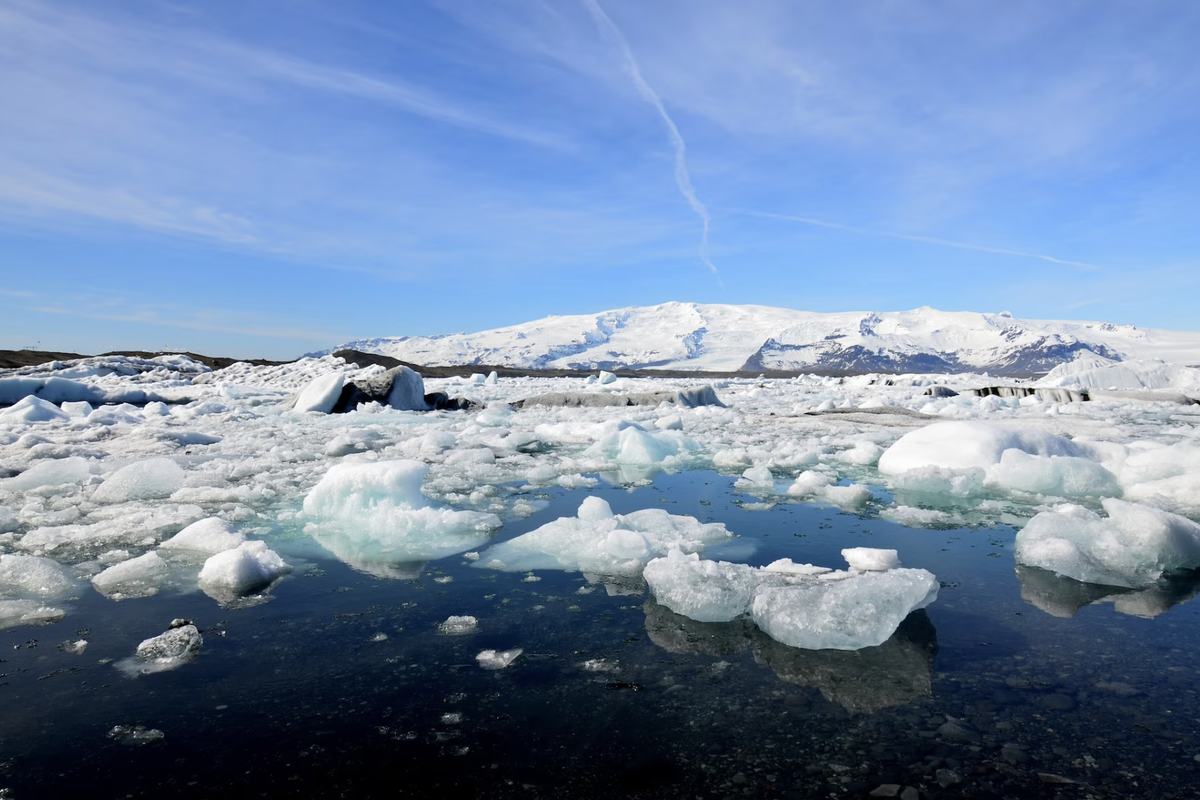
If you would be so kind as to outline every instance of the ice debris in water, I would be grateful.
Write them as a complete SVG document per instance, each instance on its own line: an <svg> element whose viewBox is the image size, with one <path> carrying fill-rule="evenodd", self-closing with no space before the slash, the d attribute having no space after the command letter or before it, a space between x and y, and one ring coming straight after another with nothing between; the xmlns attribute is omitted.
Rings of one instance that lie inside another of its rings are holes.
<svg viewBox="0 0 1200 800"><path fill-rule="evenodd" d="M0 630L6 629L22 625L47 625L61 620L66 614L65 610L49 606L38 600L0 600Z"/></svg>
<svg viewBox="0 0 1200 800"><path fill-rule="evenodd" d="M666 555L672 548L687 553L701 553L706 546L729 539L731 535L722 523L701 523L693 517L671 515L661 509L645 509L622 515L615 515L608 503L600 497L590 496L583 501L576 516L559 518L523 535L489 548L474 566L521 572L537 569L579 571L612 576L638 576L651 558Z"/></svg>
<svg viewBox="0 0 1200 800"><path fill-rule="evenodd" d="M167 458L154 458L130 464L109 475L93 494L91 500L100 503L121 503L133 500L144 500L168 497L182 486L185 479L185 473L177 463Z"/></svg>
<svg viewBox="0 0 1200 800"><path fill-rule="evenodd" d="M92 578L94 588L109 599L120 600L151 596L157 593L159 587L169 574L169 567L156 552L152 551L137 557L110 566Z"/></svg>
<svg viewBox="0 0 1200 800"><path fill-rule="evenodd" d="M0 556L0 597L5 596L33 595L45 598L62 596L71 590L75 584L64 572L61 566L53 559L35 556L9 554Z"/></svg>
<svg viewBox="0 0 1200 800"><path fill-rule="evenodd" d="M1200 567L1200 524L1179 515L1113 498L1102 500L1107 519L1082 506L1066 504L1038 514L1017 534L1015 556L1018 563L1042 568L1082 582L1134 588L1149 586L1165 574Z"/></svg>
<svg viewBox="0 0 1200 800"><path fill-rule="evenodd" d="M510 650L500 651L492 649L484 650L477 654L476 659L481 667L488 670L497 670L504 669L515 661L523 652L523 648L515 648Z"/></svg>
<svg viewBox="0 0 1200 800"><path fill-rule="evenodd" d="M476 617L468 615L452 615L437 626L440 633L448 635L459 635L473 633L478 630L478 621Z"/></svg>
<svg viewBox="0 0 1200 800"><path fill-rule="evenodd" d="M435 559L472 549L486 542L501 522L495 514L435 507L422 495L421 486L430 469L426 464L411 459L374 462L337 464L330 469L304 500L304 514L314 521L305 530L339 558L354 567L375 573L390 565Z"/></svg>
<svg viewBox="0 0 1200 800"><path fill-rule="evenodd" d="M808 649L855 650L884 643L910 612L925 607L937 597L938 582L927 570L901 568L895 551L866 548L848 548L842 551L851 569L840 572L784 559L760 569L744 565L700 560L698 556L674 551L647 564L644 576L657 601L677 613L702 622L732 621L748 614L765 633L786 645Z"/></svg>
<svg viewBox="0 0 1200 800"><path fill-rule="evenodd" d="M159 635L142 641L137 647L134 657L117 662L116 667L129 676L151 674L175 669L188 663L196 658L203 644L203 637L191 620L176 619L171 622L168 630Z"/></svg>
<svg viewBox="0 0 1200 800"><path fill-rule="evenodd" d="M165 733L160 730L138 725L134 726L116 725L108 732L107 737L127 746L142 746L159 742L165 739Z"/></svg>
<svg viewBox="0 0 1200 800"><path fill-rule="evenodd" d="M239 532L233 532L223 520L213 517L197 521L186 527L177 534L159 545L159 550L187 551L212 555L236 548L245 542L245 536Z"/></svg>
<svg viewBox="0 0 1200 800"><path fill-rule="evenodd" d="M268 548L264 541L247 541L235 548L214 555L206 560L199 574L200 588L220 602L226 602L233 598L264 588L278 578L292 571L292 567L285 563L279 555Z"/></svg>

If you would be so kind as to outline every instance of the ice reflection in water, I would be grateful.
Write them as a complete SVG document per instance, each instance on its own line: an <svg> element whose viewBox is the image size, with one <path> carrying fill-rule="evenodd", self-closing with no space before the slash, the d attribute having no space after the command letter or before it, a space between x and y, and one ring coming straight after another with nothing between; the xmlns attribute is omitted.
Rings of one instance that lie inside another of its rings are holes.
<svg viewBox="0 0 1200 800"><path fill-rule="evenodd" d="M910 614L889 639L881 645L854 651L832 650L808 650L786 646L768 637L747 620L719 623L698 622L673 612L651 599L644 604L646 632L655 644L671 653L728 657L750 649L756 662L766 666L782 680L796 685L818 689L824 698L852 712L875 712L888 707L901 706L932 691L931 675L933 662L938 650L936 630L923 609Z"/></svg>
<svg viewBox="0 0 1200 800"><path fill-rule="evenodd" d="M1150 619L1160 615L1177 605L1188 602L1200 594L1200 571L1163 578L1148 588L1139 590L1080 582L1037 567L1031 567L1017 564L1016 573L1021 583L1021 596L1024 601L1053 616L1069 619L1085 606L1102 602L1111 602L1118 613Z"/></svg>

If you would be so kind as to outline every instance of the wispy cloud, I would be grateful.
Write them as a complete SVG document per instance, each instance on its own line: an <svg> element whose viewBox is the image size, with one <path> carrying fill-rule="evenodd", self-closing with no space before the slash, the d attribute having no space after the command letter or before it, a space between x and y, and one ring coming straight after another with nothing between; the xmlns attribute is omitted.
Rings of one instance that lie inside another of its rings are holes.
<svg viewBox="0 0 1200 800"><path fill-rule="evenodd" d="M1042 260L1088 272L1105 271L1107 268L1094 264L1061 258L1049 255L995 247L925 236L884 231L858 227L811 218L749 210L737 210L737 213L764 218L781 220L861 235L910 241L972 251Z"/></svg>
<svg viewBox="0 0 1200 800"><path fill-rule="evenodd" d="M210 312L211 318L185 316L195 311L179 309L171 311L146 308L112 312L108 313L58 305L32 305L29 310L43 313L97 320L136 323L148 326L158 326L275 339L306 341L336 341L340 335L327 331L281 326L242 325L232 322L223 322L218 317L225 314Z"/></svg>
<svg viewBox="0 0 1200 800"><path fill-rule="evenodd" d="M656 109L667 129L668 135L675 152L675 179L681 193L701 221L703 229L698 251L700 258L715 275L718 271L710 257L709 242L710 217L707 208L698 198L691 181L686 158L686 144L673 120L667 111L660 97L644 78L630 46L621 31L595 0L582 0L591 14L602 34L609 39L621 50L625 64L625 69L641 96Z"/></svg>

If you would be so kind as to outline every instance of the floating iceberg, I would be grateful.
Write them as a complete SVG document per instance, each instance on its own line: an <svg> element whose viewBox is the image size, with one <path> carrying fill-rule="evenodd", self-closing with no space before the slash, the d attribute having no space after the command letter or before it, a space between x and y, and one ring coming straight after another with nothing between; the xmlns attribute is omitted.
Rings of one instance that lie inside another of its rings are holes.
<svg viewBox="0 0 1200 800"><path fill-rule="evenodd" d="M212 555L236 548L245 541L244 535L239 532L233 532L223 520L214 517L200 520L188 526L174 536L159 544L159 550L171 550L201 553Z"/></svg>
<svg viewBox="0 0 1200 800"><path fill-rule="evenodd" d="M1019 564L1038 567L1086 583L1135 588L1149 586L1165 574L1200 567L1200 525L1182 516L1113 498L1102 500L1107 519L1079 505L1068 504L1038 514L1017 534L1015 556Z"/></svg>
<svg viewBox="0 0 1200 800"><path fill-rule="evenodd" d="M291 572L292 568L276 553L268 548L264 541L247 541L235 548L217 554L207 559L199 574L199 583L202 590L220 602L228 602L232 599L264 588L283 575Z"/></svg>
<svg viewBox="0 0 1200 800"><path fill-rule="evenodd" d="M94 588L109 599L120 600L153 596L169 575L169 567L156 552L152 551L139 556L113 565L93 577L92 582Z"/></svg>
<svg viewBox="0 0 1200 800"><path fill-rule="evenodd" d="M304 512L313 522L305 528L315 539L348 564L373 572L373 567L431 560L473 549L485 543L502 522L494 514L434 507L421 492L421 485L430 468L423 463L409 460L339 464L332 467L304 499Z"/></svg>
<svg viewBox="0 0 1200 800"><path fill-rule="evenodd" d="M606 501L593 495L583 501L576 517L563 517L546 524L535 530L489 548L475 566L510 571L525 571L537 569L580 571L602 575L637 577L652 558L666 555L673 549L686 553L701 553L705 546L729 539L731 535L721 523L701 523L691 516L674 516L661 509L647 509L616 516Z"/></svg>
<svg viewBox="0 0 1200 800"><path fill-rule="evenodd" d="M749 613L756 625L769 636L789 646L811 649L854 650L878 645L887 640L910 612L925 607L937 597L938 583L932 574L924 570L900 568L896 551L849 547L842 552L852 569L841 572L781 560L761 569L722 562L702 561L696 556L673 552L646 565L645 578L658 602L682 615L703 622L732 621Z"/></svg>

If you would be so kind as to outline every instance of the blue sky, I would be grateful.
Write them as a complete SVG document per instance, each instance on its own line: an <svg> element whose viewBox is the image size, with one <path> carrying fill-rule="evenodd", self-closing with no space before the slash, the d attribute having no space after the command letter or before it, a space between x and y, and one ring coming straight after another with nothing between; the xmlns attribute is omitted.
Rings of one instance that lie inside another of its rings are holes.
<svg viewBox="0 0 1200 800"><path fill-rule="evenodd" d="M810 2L787 0L455 0L395 3L299 0L0 0L0 346L95 352L117 348L186 349L225 355L287 358L357 337L475 331L540 317L670 301L755 303L818 311L896 310L928 305L949 310L1012 311L1017 317L1091 319L1188 330L1200 327L1200 4L1185 0Z"/></svg>

